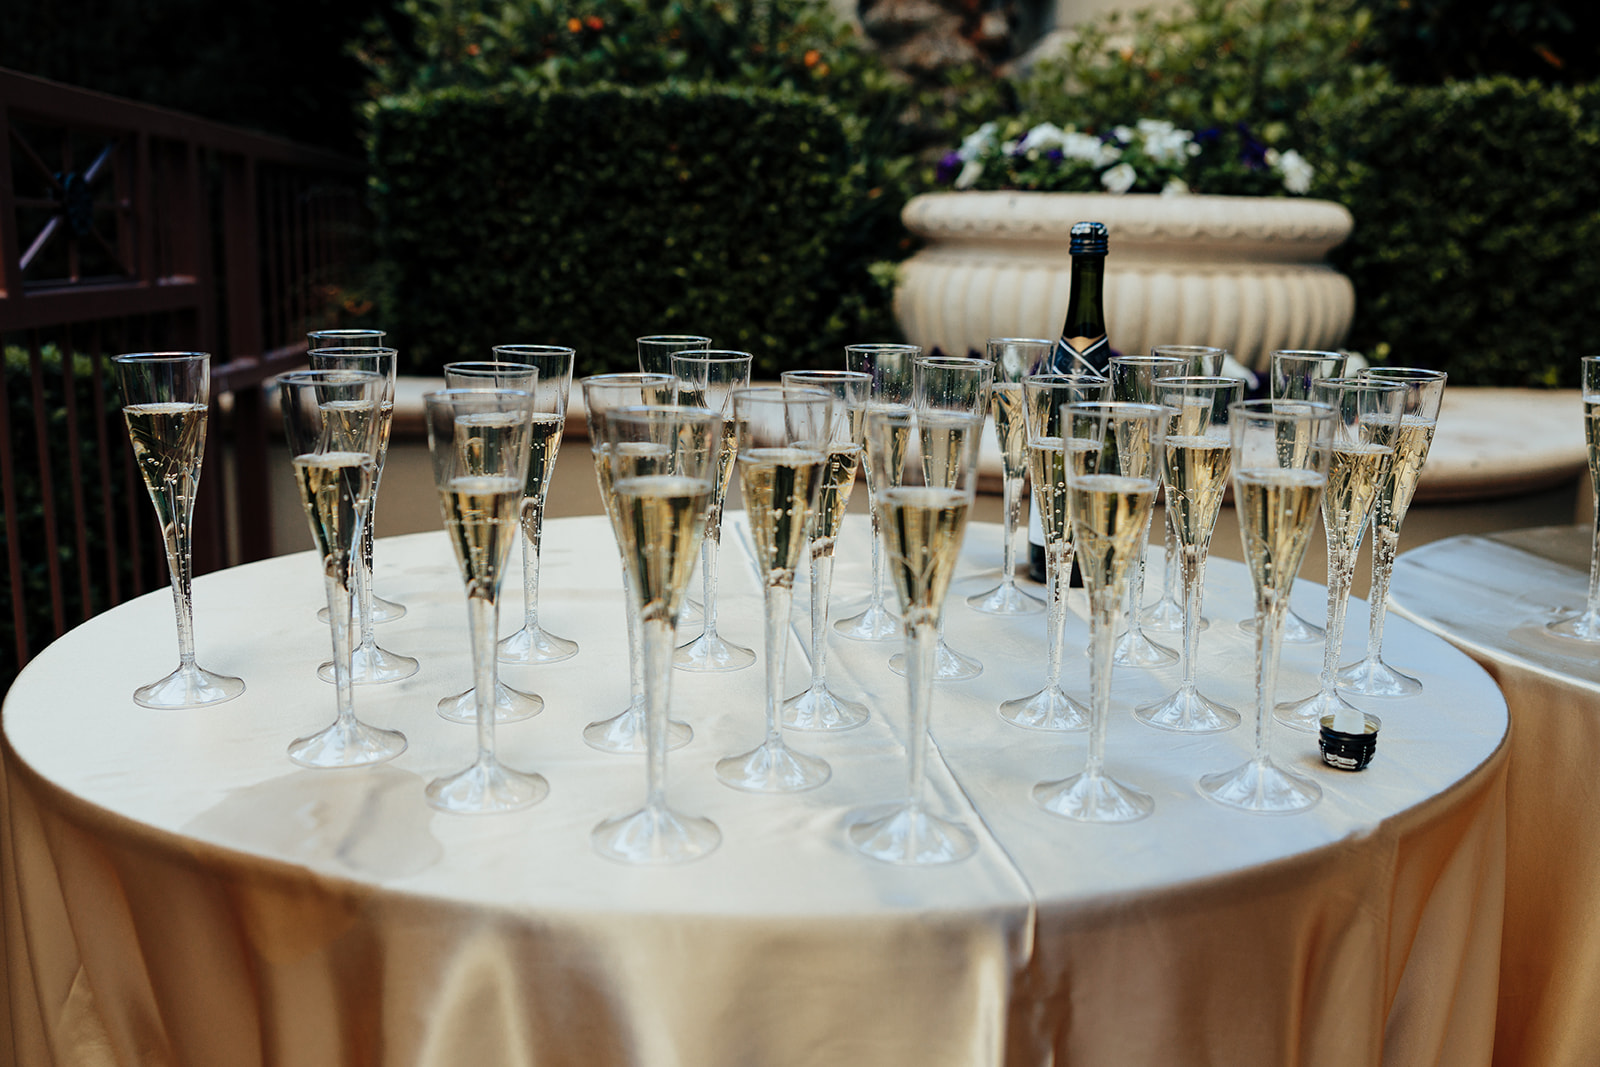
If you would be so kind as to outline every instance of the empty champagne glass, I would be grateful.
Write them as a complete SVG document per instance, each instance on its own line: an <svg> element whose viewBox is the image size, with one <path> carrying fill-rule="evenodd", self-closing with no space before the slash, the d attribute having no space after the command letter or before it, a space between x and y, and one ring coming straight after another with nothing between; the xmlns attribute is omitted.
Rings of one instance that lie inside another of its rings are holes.
<svg viewBox="0 0 1600 1067"><path fill-rule="evenodd" d="M620 518L614 527L628 574L629 610L638 615L645 662L647 787L644 807L600 822L590 836L599 854L622 862L659 864L687 861L710 853L720 841L720 832L711 820L672 811L665 800L667 738L673 647L678 614L706 523L718 465L723 422L717 413L698 407L629 407L608 410L604 418L613 508Z"/></svg>
<svg viewBox="0 0 1600 1067"><path fill-rule="evenodd" d="M354 713L351 671L352 580L363 523L368 522L371 496L376 475L380 414L384 385L381 375L365 370L298 371L277 378L287 441L304 510L322 563L332 635L337 715L334 724L315 734L297 739L288 746L289 759L300 765L319 768L361 766L383 762L400 754L408 743L401 732L373 727L359 721Z"/></svg>
<svg viewBox="0 0 1600 1067"><path fill-rule="evenodd" d="M709 350L711 346L711 339L705 336L682 334L666 334L640 337L636 342L640 373L651 374L672 374L673 355L685 352Z"/></svg>
<svg viewBox="0 0 1600 1067"><path fill-rule="evenodd" d="M1195 676L1196 652L1205 568L1209 547L1228 484L1232 454L1229 426L1230 407L1242 398L1242 383L1232 378L1188 376L1160 380L1157 397L1169 413L1163 456L1166 512L1178 532L1186 622L1180 654L1181 681L1177 691L1164 699L1135 708L1135 716L1153 727L1182 732L1210 732L1230 729L1241 721L1237 710L1199 693Z"/></svg>
<svg viewBox="0 0 1600 1067"><path fill-rule="evenodd" d="M1090 602L1091 680L1090 730L1085 770L1065 779L1038 783L1032 790L1033 799L1051 813L1081 821L1114 823L1142 819L1154 809L1151 796L1106 774L1104 764L1105 736L1109 711L1116 627L1127 595L1129 579L1145 536L1157 491L1168 411L1159 405L1103 402L1071 405L1064 434L1069 509L1079 567Z"/></svg>
<svg viewBox="0 0 1600 1067"><path fill-rule="evenodd" d="M472 650L477 737L477 756L466 770L430 781L425 791L428 802L439 810L460 814L484 814L516 810L533 805L548 795L549 786L543 776L507 768L496 759L494 740L499 588L519 529L518 515L525 489L530 448L533 393L506 389L448 389L424 395L430 457L444 525L456 555L466 591Z"/></svg>
<svg viewBox="0 0 1600 1067"><path fill-rule="evenodd" d="M1066 613L1066 594L1074 556L1066 477L1070 440L1068 412L1073 404L1102 400L1109 383L1102 377L1079 374L1029 376L1024 380L1025 412L1033 491L1045 538L1048 587L1048 660L1045 686L1036 693L1000 704L1000 717L1020 727L1039 730L1070 731L1088 728L1090 711L1060 688Z"/></svg>
<svg viewBox="0 0 1600 1067"><path fill-rule="evenodd" d="M905 799L885 809L873 809L848 827L848 838L857 849L876 859L899 864L932 864L959 861L975 852L976 836L965 825L927 810L925 777L938 624L959 554L975 491L977 456L983 425L982 409L973 415L938 409L918 411L882 408L869 411L865 421L866 448L872 457L869 468L877 480L875 506L881 510L887 554L905 625L907 650L912 669L907 673L909 716L906 738L908 773ZM920 452L920 462L911 464L903 480L890 478L896 456L903 456L909 448Z"/></svg>
<svg viewBox="0 0 1600 1067"><path fill-rule="evenodd" d="M1547 623L1547 627L1553 634L1588 641L1600 641L1600 356L1588 356L1582 358L1582 382L1585 430L1594 506L1594 528L1589 585L1585 608Z"/></svg>
<svg viewBox="0 0 1600 1067"><path fill-rule="evenodd" d="M621 407L671 406L675 398L675 380L670 374L624 373L593 376L580 380L584 398L588 431L601 498L615 533L620 521L612 488L612 467L604 420L607 412ZM582 733L586 743L598 750L622 754L646 753L645 708L642 649L636 613L630 609L625 612L630 668L630 700L627 708L615 716L588 724ZM688 724L674 720L667 725L668 747L675 749L690 742L693 733ZM635 596L626 565L623 569L625 607Z"/></svg>
<svg viewBox="0 0 1600 1067"><path fill-rule="evenodd" d="M1001 582L997 587L968 597L967 603L982 613L1005 616L1032 614L1041 610L1041 600L1015 585L1016 532L1028 500L1024 489L1028 472L1029 452L1023 383L1028 376L1040 373L1048 366L1056 341L1043 339L997 338L986 342L986 356L994 365L991 406L1002 459L1004 535Z"/></svg>
<svg viewBox="0 0 1600 1067"><path fill-rule="evenodd" d="M141 706L160 709L208 706L238 697L245 689L242 679L209 671L197 665L192 622L192 526L195 498L204 451L209 405L209 354L166 352L123 354L114 359L125 419L136 463L156 512L164 544L174 601L180 664L170 675L135 690L133 700Z"/></svg>
<svg viewBox="0 0 1600 1067"><path fill-rule="evenodd" d="M1202 776L1198 784L1201 793L1223 804L1255 813L1289 813L1310 808L1321 798L1319 785L1275 763L1270 756L1269 739L1284 623L1291 589L1313 531L1330 461L1333 411L1325 405L1300 400L1261 400L1236 403L1230 415L1235 506L1238 512L1245 559L1252 578L1258 616L1256 723L1253 757L1234 770Z"/></svg>
<svg viewBox="0 0 1600 1067"><path fill-rule="evenodd" d="M738 671L755 663L755 651L725 640L717 631L717 590L721 519L726 492L730 486L737 446L730 399L733 390L748 386L752 359L751 353L708 349L674 354L670 360L679 404L710 409L722 419L715 476L700 547L703 593L701 634L674 652L673 663L677 669L701 672Z"/></svg>
<svg viewBox="0 0 1600 1067"><path fill-rule="evenodd" d="M397 355L395 349L383 347L341 347L312 349L308 354L311 370L367 370L378 374L383 381L383 399L379 409L376 454L377 465L367 519L363 524L361 546L356 556L354 576L359 638L352 655L351 670L353 684L380 684L404 679L416 673L420 666L417 659L383 649L376 641L372 586L373 522L389 440L394 407L394 395ZM330 661L319 666L318 677L327 682L335 681L335 664Z"/></svg>
<svg viewBox="0 0 1600 1067"><path fill-rule="evenodd" d="M914 361L922 352L916 345L872 343L846 346L846 369L869 374L872 383L869 393L869 410L911 405ZM901 635L900 619L884 603L880 517L875 502L874 480L868 465L865 470L872 525L872 575L868 606L860 613L835 623L835 631L849 639L865 641L885 641ZM887 454L885 459L896 468L885 472L891 481L882 484L899 484L903 471L904 455ZM869 457L863 452L862 463L869 464Z"/></svg>
<svg viewBox="0 0 1600 1067"><path fill-rule="evenodd" d="M1447 377L1444 372L1412 368L1381 367L1364 370L1361 376L1400 384L1406 393L1393 464L1375 502L1368 644L1364 659L1340 669L1337 676L1338 687L1370 696L1401 697L1421 692L1422 682L1387 665L1382 658L1383 633L1390 577L1397 551L1400 528L1414 494L1434 433Z"/></svg>
<svg viewBox="0 0 1600 1067"><path fill-rule="evenodd" d="M738 436L738 461L745 512L762 578L765 603L766 699L766 740L752 751L717 761L717 777L730 787L757 792L795 792L821 786L832 772L825 761L793 750L782 739L781 709L788 628L795 572L810 536L829 449L834 400L826 391L779 386L735 390L732 403Z"/></svg>
<svg viewBox="0 0 1600 1067"><path fill-rule="evenodd" d="M1373 379L1344 377L1316 380L1311 397L1333 410L1332 451L1321 507L1328 559L1328 608L1323 666L1318 692L1304 699L1276 706L1277 720L1297 730L1317 731L1325 715L1335 715L1337 730L1360 734L1364 727L1363 713L1338 694L1336 680L1350 591L1360 545L1380 489L1392 469L1404 395L1400 385Z"/></svg>

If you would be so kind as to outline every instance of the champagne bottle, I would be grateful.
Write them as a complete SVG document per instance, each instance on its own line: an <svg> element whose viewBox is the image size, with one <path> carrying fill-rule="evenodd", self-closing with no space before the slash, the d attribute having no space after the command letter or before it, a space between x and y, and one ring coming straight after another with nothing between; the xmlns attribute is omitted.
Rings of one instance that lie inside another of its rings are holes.
<svg viewBox="0 0 1600 1067"><path fill-rule="evenodd" d="M1060 338L1057 342L1049 370L1055 373L1091 372L1103 375L1107 372L1111 353L1105 322L1103 289L1108 241L1108 228L1100 222L1082 221L1075 224L1070 232L1071 267L1068 306ZM1046 579L1046 556L1043 531L1036 507L1030 511L1029 534L1029 578L1042 584ZM1071 585L1082 585L1075 558Z"/></svg>

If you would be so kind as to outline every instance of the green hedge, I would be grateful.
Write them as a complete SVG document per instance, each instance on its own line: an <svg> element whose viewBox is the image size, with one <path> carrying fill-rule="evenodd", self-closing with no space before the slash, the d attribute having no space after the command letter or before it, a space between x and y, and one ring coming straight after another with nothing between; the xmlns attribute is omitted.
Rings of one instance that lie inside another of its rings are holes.
<svg viewBox="0 0 1600 1067"><path fill-rule="evenodd" d="M1357 311L1349 345L1387 362L1443 368L1462 384L1516 386L1577 386L1580 356L1595 351L1592 308L1600 282L1600 91L1558 89L1503 78L1424 88L1383 90L1329 116L1330 154L1345 165L1314 192L1346 203L1357 221L1352 238L1332 258L1356 285Z"/></svg>
<svg viewBox="0 0 1600 1067"><path fill-rule="evenodd" d="M893 334L889 295L869 267L879 243L868 220L877 190L867 189L846 128L831 105L812 97L775 91L675 86L648 90L608 87L561 91L449 89L382 99L372 112L371 159L381 258L386 266L381 315L415 371L434 371L450 359L483 358L497 342L555 342L578 348L578 374L634 367L636 336L664 332L705 332L718 346L753 351L757 376L796 366L837 365L844 343Z"/></svg>

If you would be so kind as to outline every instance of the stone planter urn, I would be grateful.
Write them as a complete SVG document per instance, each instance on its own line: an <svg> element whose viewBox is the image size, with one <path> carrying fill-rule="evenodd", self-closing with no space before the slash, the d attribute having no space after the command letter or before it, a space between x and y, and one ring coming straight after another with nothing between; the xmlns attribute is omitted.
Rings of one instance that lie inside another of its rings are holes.
<svg viewBox="0 0 1600 1067"><path fill-rule="evenodd" d="M1111 346L1122 352L1140 352L1162 343L1208 344L1228 348L1245 365L1262 369L1272 351L1285 348L1333 348L1343 341L1354 314L1352 284L1322 259L1349 235L1354 221L1338 203L1301 198L1084 194L997 191L923 194L912 199L903 210L903 223L928 244L903 264L895 296L895 315L909 342L955 354L982 349L987 338L1001 336L1058 337L1069 299L1069 230L1077 220L1099 220L1107 225L1111 236L1104 295Z"/></svg>

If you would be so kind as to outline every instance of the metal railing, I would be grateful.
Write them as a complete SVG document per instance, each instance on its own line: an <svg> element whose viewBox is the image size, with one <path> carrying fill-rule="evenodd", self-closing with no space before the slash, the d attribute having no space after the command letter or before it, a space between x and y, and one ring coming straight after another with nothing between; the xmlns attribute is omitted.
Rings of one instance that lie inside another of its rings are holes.
<svg viewBox="0 0 1600 1067"><path fill-rule="evenodd" d="M305 329L335 323L352 269L364 261L363 168L357 159L0 69L0 479L7 601L0 615L0 686L48 640L106 608L166 582L164 557L118 410L109 357L119 352L176 349L212 352L212 407L195 526L196 573L272 554L263 385L272 375L303 362Z"/></svg>

